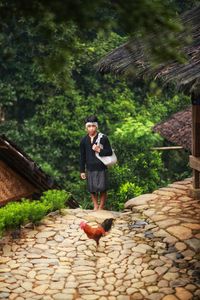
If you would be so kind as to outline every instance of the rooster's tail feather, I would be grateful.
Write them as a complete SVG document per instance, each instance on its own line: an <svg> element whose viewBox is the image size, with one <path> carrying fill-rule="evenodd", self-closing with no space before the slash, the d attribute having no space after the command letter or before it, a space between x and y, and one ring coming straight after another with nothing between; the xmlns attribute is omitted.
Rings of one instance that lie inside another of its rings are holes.
<svg viewBox="0 0 200 300"><path fill-rule="evenodd" d="M106 231L104 232L108 232L112 227L114 219L112 218L108 218L110 219L105 219L101 225L101 227Z"/></svg>

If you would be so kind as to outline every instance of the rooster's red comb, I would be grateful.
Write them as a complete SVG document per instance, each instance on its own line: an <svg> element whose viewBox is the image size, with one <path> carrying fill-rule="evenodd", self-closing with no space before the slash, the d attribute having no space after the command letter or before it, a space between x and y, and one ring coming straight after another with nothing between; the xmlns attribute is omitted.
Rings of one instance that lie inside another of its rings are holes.
<svg viewBox="0 0 200 300"><path fill-rule="evenodd" d="M82 221L80 223L80 228L83 229L84 225L85 227L86 222Z"/></svg>

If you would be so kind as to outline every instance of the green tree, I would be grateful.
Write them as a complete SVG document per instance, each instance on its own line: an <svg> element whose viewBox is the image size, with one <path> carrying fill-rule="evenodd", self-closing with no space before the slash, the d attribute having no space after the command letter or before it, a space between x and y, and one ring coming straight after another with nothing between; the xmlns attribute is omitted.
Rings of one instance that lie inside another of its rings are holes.
<svg viewBox="0 0 200 300"><path fill-rule="evenodd" d="M51 22L51 32L54 42L42 33L41 28L45 28L44 19L38 22L33 18L28 19L24 18L19 19L13 18L1 34L1 71L3 75L1 79L1 108L4 112L5 118L0 125L0 133L4 133L18 144L49 174L56 178L62 187L71 192L84 207L90 207L91 201L84 182L79 179L79 144L81 137L85 134L84 125L84 118L90 114L97 114L100 121L100 130L109 136L113 146L116 150L119 160L119 165L114 167L111 171L109 199L108 206L114 209L121 209L126 198L132 197L144 192L151 191L166 181L166 172L160 153L150 151L150 148L163 141L151 132L151 126L163 118L187 105L188 99L179 95L173 96L174 90L163 91L153 85L149 88L143 83L133 83L108 75L103 77L94 72L94 64L97 59L109 51L127 40L128 36L122 35L113 30L106 34L101 31L96 35L92 30L79 37L77 26L71 22L67 27L62 23ZM73 42L73 52L65 47L66 41L70 46ZM61 58L62 69L57 62L57 56Z"/></svg>

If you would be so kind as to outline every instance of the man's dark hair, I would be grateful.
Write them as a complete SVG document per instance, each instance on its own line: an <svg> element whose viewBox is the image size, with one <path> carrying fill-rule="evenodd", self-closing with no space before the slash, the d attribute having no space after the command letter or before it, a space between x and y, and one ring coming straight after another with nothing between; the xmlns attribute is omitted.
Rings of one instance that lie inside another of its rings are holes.
<svg viewBox="0 0 200 300"><path fill-rule="evenodd" d="M92 116L88 116L85 120L85 124L87 122L98 122L98 118L94 115L90 115Z"/></svg>

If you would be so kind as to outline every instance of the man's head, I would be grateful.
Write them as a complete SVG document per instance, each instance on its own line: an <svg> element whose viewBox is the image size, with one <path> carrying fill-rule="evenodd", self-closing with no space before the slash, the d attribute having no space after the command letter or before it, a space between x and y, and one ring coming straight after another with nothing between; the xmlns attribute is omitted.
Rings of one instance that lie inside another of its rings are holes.
<svg viewBox="0 0 200 300"><path fill-rule="evenodd" d="M87 117L85 121L85 126L88 133L92 135L95 134L96 130L97 132L98 124L98 118L94 115L90 115L92 116Z"/></svg>

